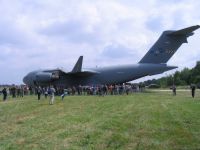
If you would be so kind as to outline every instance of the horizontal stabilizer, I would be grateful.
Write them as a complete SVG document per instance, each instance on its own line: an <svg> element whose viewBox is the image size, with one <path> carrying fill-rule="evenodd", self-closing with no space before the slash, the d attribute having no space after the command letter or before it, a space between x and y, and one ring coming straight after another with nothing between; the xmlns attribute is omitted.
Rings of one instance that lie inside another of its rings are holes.
<svg viewBox="0 0 200 150"><path fill-rule="evenodd" d="M200 26L198 25L194 26L193 26L186 28L180 30L174 31L168 34L169 35L189 35L187 36L193 35L193 31L198 30L196 29L200 28Z"/></svg>
<svg viewBox="0 0 200 150"><path fill-rule="evenodd" d="M165 70L161 70L156 72L153 72L148 74L149 76L154 75L160 74L165 72L166 71L167 71L178 68L177 66L166 66Z"/></svg>
<svg viewBox="0 0 200 150"><path fill-rule="evenodd" d="M83 56L80 56L73 69L72 68L72 73L79 72L83 71L82 70L82 68Z"/></svg>

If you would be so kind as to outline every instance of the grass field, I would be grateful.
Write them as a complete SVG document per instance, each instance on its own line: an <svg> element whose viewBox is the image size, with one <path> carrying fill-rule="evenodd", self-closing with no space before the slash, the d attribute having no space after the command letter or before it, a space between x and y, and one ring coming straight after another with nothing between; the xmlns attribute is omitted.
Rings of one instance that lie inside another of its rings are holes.
<svg viewBox="0 0 200 150"><path fill-rule="evenodd" d="M177 92L177 96L172 96L170 92L155 92L139 93L126 96L107 96L103 97L93 96L71 96L67 97L62 101L57 97L54 105L49 105L47 100L43 99L38 102L36 96L28 96L21 99L17 98L14 100L10 98L7 102L0 102L0 150L9 149L17 150L28 149L87 149L85 150L94 149L120 149L129 150L136 149L140 150L147 149L164 149L168 150L173 149L200 149L200 95L198 91L196 98L192 99L190 92Z"/></svg>

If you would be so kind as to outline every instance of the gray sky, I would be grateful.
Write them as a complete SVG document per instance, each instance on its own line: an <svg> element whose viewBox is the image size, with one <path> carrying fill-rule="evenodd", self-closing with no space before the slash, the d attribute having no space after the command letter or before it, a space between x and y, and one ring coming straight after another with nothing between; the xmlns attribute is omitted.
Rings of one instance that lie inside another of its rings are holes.
<svg viewBox="0 0 200 150"><path fill-rule="evenodd" d="M200 15L199 11L200 5L200 1L192 0L170 0L166 1L152 0L147 1L133 0L43 0L0 0L0 66L1 70L0 77L0 84L10 83L20 84L24 75L30 71L45 68L62 67L70 71L80 55L84 55L84 67L90 67L128 64L137 63L155 42L161 34L163 30L174 30L183 28L194 25L200 24ZM182 45L181 47L168 63L170 65L177 65L181 69L185 67L193 67L200 58L200 31L196 31L194 36L190 37L187 44Z"/></svg>

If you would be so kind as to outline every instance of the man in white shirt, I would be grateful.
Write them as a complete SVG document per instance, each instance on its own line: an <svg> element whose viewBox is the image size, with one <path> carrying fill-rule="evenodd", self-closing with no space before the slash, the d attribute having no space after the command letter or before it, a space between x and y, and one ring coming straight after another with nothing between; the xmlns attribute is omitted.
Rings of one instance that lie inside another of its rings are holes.
<svg viewBox="0 0 200 150"><path fill-rule="evenodd" d="M53 105L54 99L54 97L55 89L52 85L49 90L50 99L49 104L52 105Z"/></svg>

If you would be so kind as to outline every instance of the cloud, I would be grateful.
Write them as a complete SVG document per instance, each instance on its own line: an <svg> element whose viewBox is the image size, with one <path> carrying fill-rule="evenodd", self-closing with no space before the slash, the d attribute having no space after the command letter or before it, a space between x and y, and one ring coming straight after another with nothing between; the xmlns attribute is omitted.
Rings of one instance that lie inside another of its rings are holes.
<svg viewBox="0 0 200 150"><path fill-rule="evenodd" d="M152 17L152 19L147 20L146 25L148 29L155 32L159 31L162 27L162 18L159 16L155 16L157 17Z"/></svg>
<svg viewBox="0 0 200 150"><path fill-rule="evenodd" d="M101 39L97 37L99 37L98 33L95 32L97 31L93 29L89 29L89 28L85 22L80 22L80 20L69 20L71 21L61 22L56 22L52 24L47 27L46 27L39 32L40 33L44 35L49 36L60 38L66 41L66 42L79 43L77 44L84 43L88 43L88 44L101 42Z"/></svg>
<svg viewBox="0 0 200 150"><path fill-rule="evenodd" d="M113 59L111 58L117 59L125 57L127 57L125 58L129 57L131 54L132 56L131 51L130 49L125 47L121 45L108 45L107 48L106 46L102 52L101 56L103 57L107 57L111 59Z"/></svg>
<svg viewBox="0 0 200 150"><path fill-rule="evenodd" d="M153 0L145 2L137 0L121 0L117 1L113 0L98 0L94 1L88 0L56 0L58 1L50 0L20 0L1 0L0 3L0 56L0 68L6 68L1 70L0 79L0 83L22 83L23 76L28 72L35 69L57 67L64 67L70 70L80 55L84 55L84 67L104 66L108 64L113 65L137 63L150 48L164 30L178 29L193 25L200 24L200 15L197 10L200 6L200 2L193 0L176 1L178 0L163 1ZM181 47L169 62L170 65L179 64L180 68L185 67L191 67L195 65L196 61L200 59L199 38L200 33L198 30L195 35L189 38L189 43Z"/></svg>
<svg viewBox="0 0 200 150"><path fill-rule="evenodd" d="M0 44L3 45L12 45L21 46L25 47L24 46L29 44L31 40L29 35L23 31L23 29L14 22L10 20L6 20L2 19L0 21Z"/></svg>

